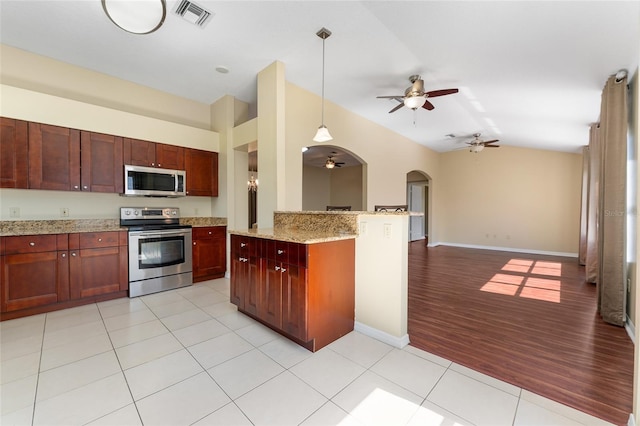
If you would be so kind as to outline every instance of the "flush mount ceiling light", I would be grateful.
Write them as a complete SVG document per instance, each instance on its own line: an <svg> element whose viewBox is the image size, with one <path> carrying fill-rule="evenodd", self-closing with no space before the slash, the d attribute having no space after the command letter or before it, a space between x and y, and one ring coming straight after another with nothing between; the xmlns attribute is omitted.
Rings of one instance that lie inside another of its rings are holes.
<svg viewBox="0 0 640 426"><path fill-rule="evenodd" d="M102 0L102 7L106 14L113 23L120 28L128 32L135 34L148 34L154 32L162 26L166 16L166 4L165 0Z"/></svg>
<svg viewBox="0 0 640 426"><path fill-rule="evenodd" d="M313 139L314 142L325 142L329 141L333 139L324 123L324 87L325 79L324 75L325 67L325 41L332 33L327 29L323 27L315 34L319 37L322 38L323 42L322 65L322 109L321 126L319 127L315 136Z"/></svg>

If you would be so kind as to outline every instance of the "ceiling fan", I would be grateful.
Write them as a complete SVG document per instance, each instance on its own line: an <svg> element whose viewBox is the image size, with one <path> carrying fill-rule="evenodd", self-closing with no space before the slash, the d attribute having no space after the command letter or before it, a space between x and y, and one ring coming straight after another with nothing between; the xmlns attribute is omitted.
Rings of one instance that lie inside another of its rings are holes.
<svg viewBox="0 0 640 426"><path fill-rule="evenodd" d="M328 169L332 169L335 167L339 168L346 163L342 162L337 162L333 159L334 157L333 155L329 155L325 163L324 167ZM334 152L332 152L332 154L337 154Z"/></svg>
<svg viewBox="0 0 640 426"><path fill-rule="evenodd" d="M469 151L473 153L477 153L481 152L485 148L496 148L501 146L493 144L499 141L497 139L486 141L480 141L480 133L474 133L474 139L468 142L466 142L469 147Z"/></svg>
<svg viewBox="0 0 640 426"><path fill-rule="evenodd" d="M424 82L419 75L413 75L408 78L413 85L406 89L404 95L390 96L377 96L377 98L384 98L398 100L399 104L388 112L392 113L404 106L414 110L421 107L428 110L432 110L436 107L427 99L435 97L458 93L458 89L445 89L426 92L424 90Z"/></svg>

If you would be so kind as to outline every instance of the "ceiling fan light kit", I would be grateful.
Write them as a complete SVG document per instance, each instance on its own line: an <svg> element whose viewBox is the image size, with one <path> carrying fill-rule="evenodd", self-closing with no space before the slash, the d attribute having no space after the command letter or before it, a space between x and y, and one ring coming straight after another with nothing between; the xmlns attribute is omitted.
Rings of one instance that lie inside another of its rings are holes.
<svg viewBox="0 0 640 426"><path fill-rule="evenodd" d="M325 42L328 37L332 34L329 30L323 27L315 34L322 39L323 46L322 55L322 85L321 124L317 131L313 141L318 143L330 141L333 139L324 123L324 100L325 70Z"/></svg>
<svg viewBox="0 0 640 426"><path fill-rule="evenodd" d="M102 0L101 2L104 11L108 18L117 26L123 30L133 34L149 34L159 29L162 25L166 17L166 0Z"/></svg>

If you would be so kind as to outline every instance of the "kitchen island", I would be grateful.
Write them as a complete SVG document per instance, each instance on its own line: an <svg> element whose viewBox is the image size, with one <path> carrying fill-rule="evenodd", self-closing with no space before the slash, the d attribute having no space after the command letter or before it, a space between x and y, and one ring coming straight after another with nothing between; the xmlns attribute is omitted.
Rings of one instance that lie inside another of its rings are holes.
<svg viewBox="0 0 640 426"><path fill-rule="evenodd" d="M276 284L276 292L263 288L267 279L272 280L267 274L275 275L277 263L269 263L269 256L274 258L278 252L273 243L291 243L306 246L307 250L311 247L351 240L355 245L353 257L340 254L329 260L340 264L329 264L322 267L322 275L314 285L315 291L328 293L330 298L338 290L353 289L355 294L353 329L397 347L403 347L409 343L407 328L408 282L407 272L408 262L408 218L415 213L407 212L325 211L303 212L274 212L274 225L272 229L257 229L231 230L231 301L237 305L240 311L260 320L288 337L292 337L283 327L289 311L291 298L287 292L295 288L287 282L282 288L282 281ZM252 246L238 237L260 240ZM310 342L301 339L291 339L308 347ZM256 254L259 247L266 251L268 255ZM279 268L280 274L286 275L291 270L285 267L284 274ZM270 297L275 297L270 306L266 304ZM246 249L246 254L240 254L238 248ZM332 285L338 280L341 284L336 288ZM299 250L294 259L301 259ZM335 250L326 250L327 257ZM318 262L316 255L306 259L314 259ZM278 326L268 323L275 320ZM266 315L258 315L261 309Z"/></svg>

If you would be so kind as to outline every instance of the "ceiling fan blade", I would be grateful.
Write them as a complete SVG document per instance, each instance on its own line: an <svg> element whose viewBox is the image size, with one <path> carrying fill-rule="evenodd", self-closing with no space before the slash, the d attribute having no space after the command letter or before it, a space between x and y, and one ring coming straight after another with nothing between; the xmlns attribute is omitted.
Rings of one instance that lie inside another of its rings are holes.
<svg viewBox="0 0 640 426"><path fill-rule="evenodd" d="M494 143L500 141L496 139L497 140L493 140L482 142L485 144L489 144Z"/></svg>
<svg viewBox="0 0 640 426"><path fill-rule="evenodd" d="M433 104L431 104L427 99L422 107L423 108L429 110L433 110L435 108Z"/></svg>
<svg viewBox="0 0 640 426"><path fill-rule="evenodd" d="M436 97L441 96L458 93L458 89L444 89L440 90L436 90L424 93L428 97Z"/></svg>
<svg viewBox="0 0 640 426"><path fill-rule="evenodd" d="M389 96L376 96L376 98L394 99L395 99L401 102L404 97L404 95L393 96L391 95Z"/></svg>
<svg viewBox="0 0 640 426"><path fill-rule="evenodd" d="M499 145L489 145L485 144L484 147L487 148L496 148L501 146Z"/></svg>
<svg viewBox="0 0 640 426"><path fill-rule="evenodd" d="M391 113L392 113L396 111L405 105L402 103L401 103L399 104L388 112Z"/></svg>

